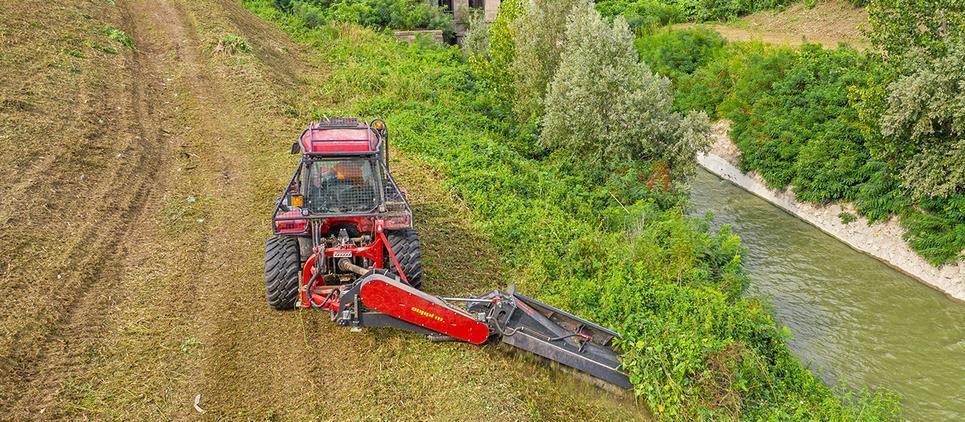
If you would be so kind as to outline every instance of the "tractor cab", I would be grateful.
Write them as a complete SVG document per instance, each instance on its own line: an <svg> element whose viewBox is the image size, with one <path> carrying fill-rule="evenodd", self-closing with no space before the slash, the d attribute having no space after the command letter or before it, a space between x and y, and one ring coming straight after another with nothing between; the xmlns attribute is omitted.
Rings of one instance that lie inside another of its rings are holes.
<svg viewBox="0 0 965 422"><path fill-rule="evenodd" d="M279 199L273 220L275 234L308 234L310 220L323 220L324 226L344 228L354 236L374 229L377 220L387 231L412 227L412 214L404 193L397 185L389 172L388 153L388 134L384 121L376 120L368 124L355 119L324 119L309 126L292 146L292 153L300 153L302 157L285 194Z"/></svg>
<svg viewBox="0 0 965 422"><path fill-rule="evenodd" d="M312 214L348 213L375 213L384 202L381 194L384 177L381 173L381 167L377 161L364 158L345 158L341 159L324 159L308 160L304 162L300 182L304 208Z"/></svg>

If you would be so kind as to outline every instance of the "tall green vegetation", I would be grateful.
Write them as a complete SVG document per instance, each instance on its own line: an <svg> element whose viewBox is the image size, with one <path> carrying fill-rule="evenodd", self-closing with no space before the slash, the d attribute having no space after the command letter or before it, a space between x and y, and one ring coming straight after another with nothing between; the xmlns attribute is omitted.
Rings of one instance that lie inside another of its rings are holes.
<svg viewBox="0 0 965 422"><path fill-rule="evenodd" d="M891 2L872 0L869 5L870 37L879 51L875 57L882 62L887 70L874 78L876 85L860 91L857 109L865 119L871 154L899 172L903 191L910 194L914 206L905 212L902 222L909 229L905 236L912 246L933 262L939 263L965 259L965 3L954 0L940 0L924 2Z"/></svg>
<svg viewBox="0 0 965 422"><path fill-rule="evenodd" d="M308 26L318 27L330 22L339 22L352 23L382 29L398 30L435 29L443 30L450 39L454 33L454 29L451 16L438 7L419 0L272 0L276 8L302 17Z"/></svg>
<svg viewBox="0 0 965 422"><path fill-rule="evenodd" d="M741 168L758 172L773 189L790 186L801 200L819 203L849 201L872 223L898 216L910 246L936 266L965 260L965 190L965 143L963 137L965 101L962 32L962 10L941 2L873 2L868 10L876 49L865 54L846 47L829 50L812 45L795 49L769 47L753 43L722 44L704 30L659 31L636 40L641 59L672 78L675 90L675 107L679 110L699 110L734 121L731 136L741 151Z"/></svg>
<svg viewBox="0 0 965 422"><path fill-rule="evenodd" d="M599 167L600 163L575 161L566 145L550 146L553 152L536 158L522 154L516 145L525 133L504 126L490 87L499 85L481 77L455 47L400 43L385 35L347 26L317 29L307 26L304 17L283 13L270 6L270 0L244 0L247 8L277 23L296 39L312 45L330 64L323 92L336 104L330 108L309 108L314 116L341 114L381 115L389 121L397 148L430 164L444 177L446 185L468 203L479 225L503 252L521 289L548 302L615 328L622 334L623 363L638 394L660 419L795 419L824 420L896 418L898 411L895 399L887 394L847 394L838 397L799 362L787 348L788 331L775 324L765 303L744 295L748 280L741 266L741 243L727 228L711 233L708 219L687 217L681 194L649 188L635 177L616 175L602 182L578 167ZM574 46L584 47L593 36L625 38L626 28L614 30L587 13L571 22L587 23L603 32L575 36L582 30L568 26L560 70L570 65ZM627 128L650 119L650 115L667 116L667 110L649 110L635 120L626 119ZM649 76L647 87L667 84ZM666 98L654 105L670 106ZM492 50L486 57L499 57ZM491 50L498 45L490 38Z"/></svg>
<svg viewBox="0 0 965 422"><path fill-rule="evenodd" d="M669 175L654 174L650 177L668 176L677 180L683 179L693 171L696 153L709 145L709 125L706 115L699 113L684 116L671 110L672 98L669 88L670 81L653 73L645 64L638 61L633 45L633 36L623 18L617 18L612 25L605 22L591 4L578 4L569 15L559 65L548 86L545 102L546 109L540 141L545 147L561 150L574 159L579 159L588 168L601 170L597 177L605 180L614 172L622 173L640 169L641 165L655 167L643 171L648 174L663 168Z"/></svg>
<svg viewBox="0 0 965 422"><path fill-rule="evenodd" d="M781 7L794 2L793 0L600 0L596 2L597 8L604 16L611 18L622 16L634 31L640 34L644 34L656 28L674 23L687 22L727 21L753 12Z"/></svg>
<svg viewBox="0 0 965 422"><path fill-rule="evenodd" d="M487 54L489 50L489 25L485 18L484 14L476 10L472 10L468 15L466 19L467 30L461 43L461 46L465 55L470 58L476 57Z"/></svg>
<svg viewBox="0 0 965 422"><path fill-rule="evenodd" d="M864 93L859 109L870 119L880 116L876 122L870 122L872 152L879 158L901 170L904 183L915 198L940 197L965 193L965 106L965 3L959 1L940 0L924 2L894 2L872 1L868 7L871 29L868 34L880 52L877 57L890 67L890 71L878 77L877 85Z"/></svg>
<svg viewBox="0 0 965 422"><path fill-rule="evenodd" d="M501 2L496 18L491 25L487 25L485 36L488 49L484 51L473 51L468 55L468 59L475 72L497 105L511 104L514 97L514 77L510 70L510 64L515 60L515 22L523 13L523 0L506 0ZM481 29L472 30L474 36L482 37Z"/></svg>
<svg viewBox="0 0 965 422"><path fill-rule="evenodd" d="M692 73L707 63L712 56L725 45L725 39L715 31L702 27L698 27L694 29L683 31L659 31L645 37L638 38L635 42L641 60L649 66L653 71L666 76L673 80L677 80Z"/></svg>
<svg viewBox="0 0 965 422"><path fill-rule="evenodd" d="M575 6L581 2L575 0L537 0L526 4L524 12L515 23L515 35L514 39L515 51L514 59L509 69L514 79L515 94L514 99L514 110L523 122L539 121L543 113L544 100L549 82L555 74L560 61L566 34L567 18Z"/></svg>

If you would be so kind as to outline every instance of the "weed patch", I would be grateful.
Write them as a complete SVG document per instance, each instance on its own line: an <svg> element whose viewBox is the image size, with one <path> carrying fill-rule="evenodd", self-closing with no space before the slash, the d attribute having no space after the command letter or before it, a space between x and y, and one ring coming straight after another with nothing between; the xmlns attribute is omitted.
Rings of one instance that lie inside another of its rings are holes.
<svg viewBox="0 0 965 422"><path fill-rule="evenodd" d="M251 53L251 48L247 41L242 37L238 35L229 33L224 35L219 39L214 51L230 55L233 55L241 53Z"/></svg>
<svg viewBox="0 0 965 422"><path fill-rule="evenodd" d="M102 33L108 37L108 38L117 42L124 46L133 50L137 50L135 44L132 38L125 33L119 29L115 28L111 26L106 26L102 29Z"/></svg>
<svg viewBox="0 0 965 422"><path fill-rule="evenodd" d="M120 54L119 52L115 47L108 45L103 44L95 41L90 41L88 44L89 47L95 50L100 51L107 54L114 55Z"/></svg>

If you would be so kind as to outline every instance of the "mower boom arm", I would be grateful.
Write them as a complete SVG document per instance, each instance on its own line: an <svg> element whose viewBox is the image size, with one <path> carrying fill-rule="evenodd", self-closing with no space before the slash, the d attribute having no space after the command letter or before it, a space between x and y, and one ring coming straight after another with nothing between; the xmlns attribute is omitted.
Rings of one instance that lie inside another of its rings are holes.
<svg viewBox="0 0 965 422"><path fill-rule="evenodd" d="M478 344L499 341L584 372L594 377L624 388L632 388L627 375L621 371L618 355L613 348L613 340L619 337L617 333L531 298L514 292L513 285L506 292L494 291L478 297L464 298L442 298L425 293L389 276L371 272L342 288L333 303L320 306L330 309L338 325L354 327L395 327L427 335L436 340L452 340ZM449 302L464 302L466 307L455 305Z"/></svg>

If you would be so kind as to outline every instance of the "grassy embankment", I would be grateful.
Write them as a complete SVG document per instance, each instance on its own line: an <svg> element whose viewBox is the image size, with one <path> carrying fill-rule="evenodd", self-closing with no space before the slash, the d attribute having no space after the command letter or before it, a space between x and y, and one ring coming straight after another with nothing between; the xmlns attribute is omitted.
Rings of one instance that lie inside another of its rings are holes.
<svg viewBox="0 0 965 422"><path fill-rule="evenodd" d="M398 148L424 160L443 175L447 186L464 199L486 234L494 240L526 292L616 328L624 334L624 361L639 394L660 417L822 418L826 419L887 418L897 413L895 401L886 395L837 395L809 372L786 348L787 331L775 325L764 303L742 295L747 282L740 265L740 241L729 232L708 233L706 220L687 218L680 198L641 188L631 192L617 190L626 184L589 185L564 162L523 157L513 147L517 142L501 108L494 104L457 50L428 44L404 45L385 35L341 24L310 26L300 17L282 13L266 0L244 2L253 12L273 21L331 63L330 79L319 88L330 105L298 103L296 110L310 110L317 116L343 113L386 116ZM612 199L614 194L628 199L626 208Z"/></svg>

